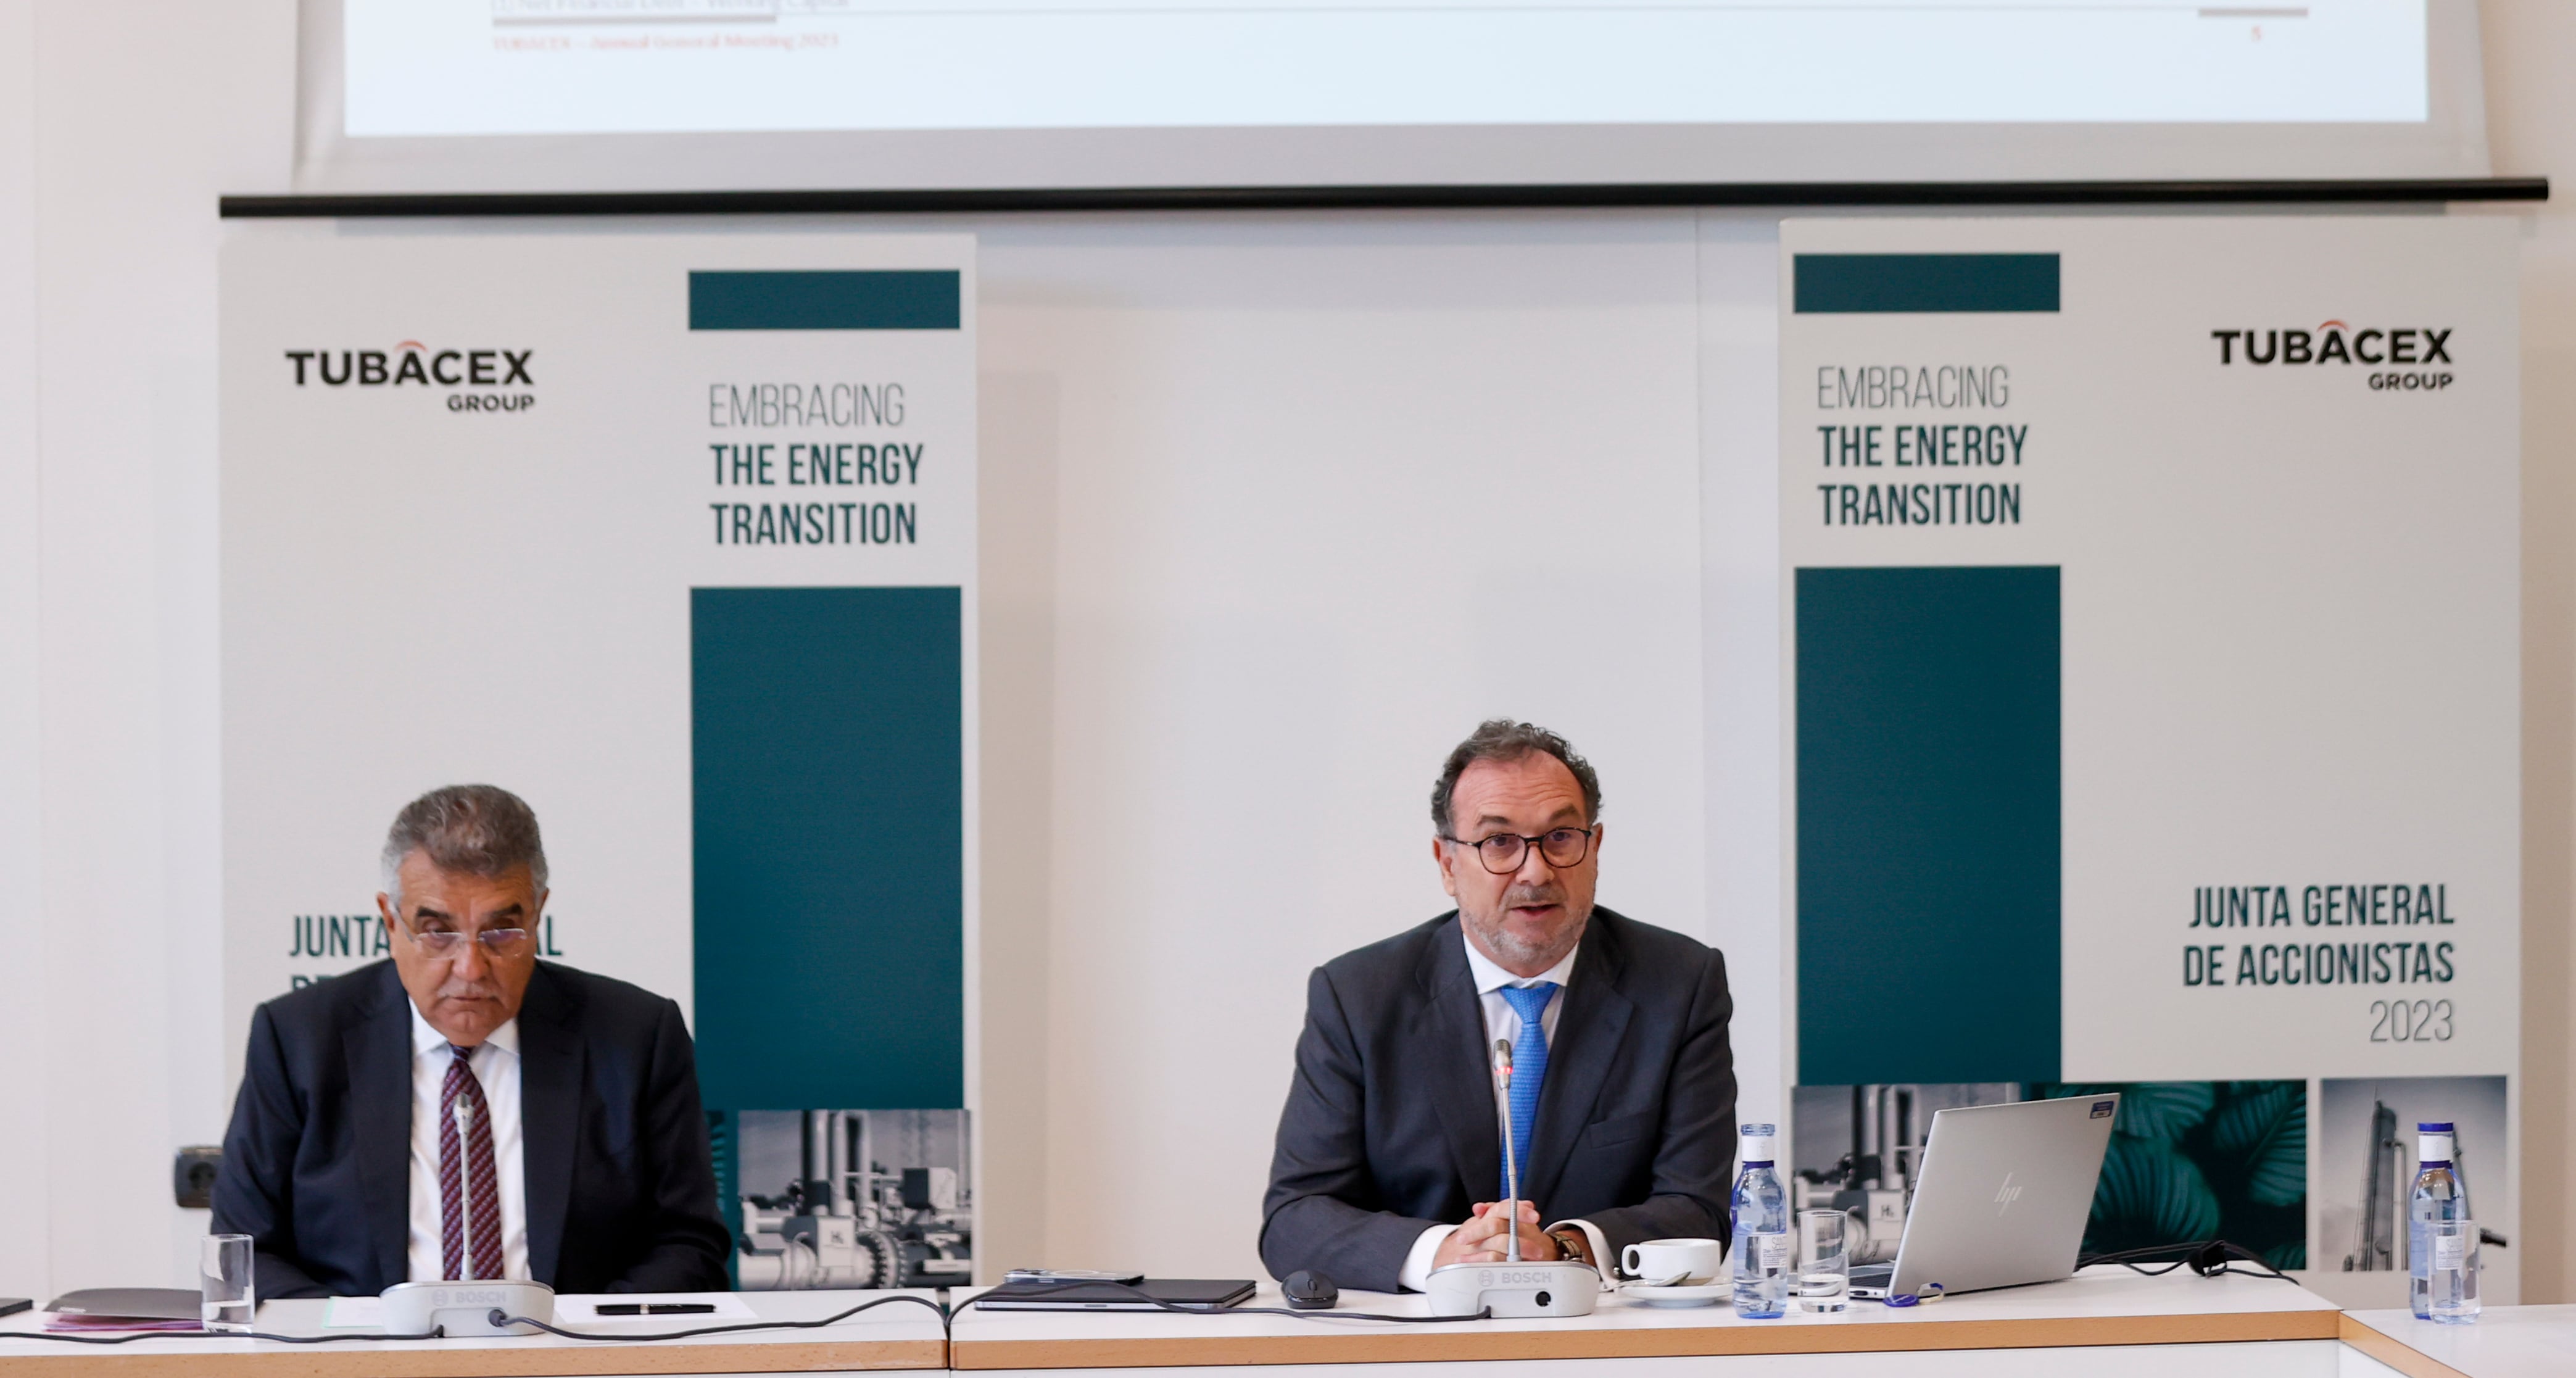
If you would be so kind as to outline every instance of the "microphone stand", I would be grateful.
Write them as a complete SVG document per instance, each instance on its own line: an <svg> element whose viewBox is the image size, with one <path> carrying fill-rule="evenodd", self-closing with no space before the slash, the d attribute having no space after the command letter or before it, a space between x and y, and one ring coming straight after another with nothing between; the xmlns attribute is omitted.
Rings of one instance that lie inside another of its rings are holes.
<svg viewBox="0 0 2576 1378"><path fill-rule="evenodd" d="M1509 1111L1513 1062L1510 1042L1498 1038L1493 1045L1492 1068L1500 1095L1506 1198L1500 1205L1507 1213L1508 1235L1503 1266L1459 1263L1434 1268L1426 1282L1431 1315L1463 1318L1482 1314L1500 1318L1568 1317L1593 1313L1602 1278L1593 1266L1571 1258L1540 1262L1524 1261L1518 1227L1520 1202L1516 1140Z"/></svg>
<svg viewBox="0 0 2576 1378"><path fill-rule="evenodd" d="M1518 1264L1522 1262L1518 1232L1518 1208L1517 1153L1509 1104L1513 1065L1511 1045L1498 1037L1495 1042L1493 1062L1497 1084L1501 1094L1500 1107L1504 1146L1507 1198L1504 1204L1510 1224L1506 1257L1507 1264Z"/></svg>

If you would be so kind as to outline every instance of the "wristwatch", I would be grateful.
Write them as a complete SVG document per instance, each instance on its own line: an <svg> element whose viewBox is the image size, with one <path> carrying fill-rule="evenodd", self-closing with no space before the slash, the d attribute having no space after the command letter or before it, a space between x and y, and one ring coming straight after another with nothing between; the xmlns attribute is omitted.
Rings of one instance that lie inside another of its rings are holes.
<svg viewBox="0 0 2576 1378"><path fill-rule="evenodd" d="M1556 1242L1561 1258L1582 1262L1598 1267L1597 1261L1591 1258L1588 1239L1578 1230L1569 1228L1549 1231L1548 1236Z"/></svg>

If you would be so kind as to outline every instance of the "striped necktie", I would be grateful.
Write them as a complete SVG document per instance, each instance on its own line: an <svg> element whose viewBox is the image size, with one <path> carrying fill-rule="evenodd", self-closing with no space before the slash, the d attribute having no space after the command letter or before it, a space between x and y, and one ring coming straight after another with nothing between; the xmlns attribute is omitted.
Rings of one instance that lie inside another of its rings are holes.
<svg viewBox="0 0 2576 1378"><path fill-rule="evenodd" d="M1548 1062L1548 1046L1541 1015L1560 986L1544 982L1525 987L1504 985L1498 992L1520 1018L1519 1034L1513 1045L1513 1064L1507 1106L1517 1167L1524 1185L1537 1107ZM1502 1189L1509 1196L1512 1168L1507 1166Z"/></svg>
<svg viewBox="0 0 2576 1378"><path fill-rule="evenodd" d="M449 1045L452 1058L442 1087L440 1133L440 1181L444 1275L447 1280L498 1279L503 1275L497 1182L488 1108L480 1082L470 1066L471 1049Z"/></svg>

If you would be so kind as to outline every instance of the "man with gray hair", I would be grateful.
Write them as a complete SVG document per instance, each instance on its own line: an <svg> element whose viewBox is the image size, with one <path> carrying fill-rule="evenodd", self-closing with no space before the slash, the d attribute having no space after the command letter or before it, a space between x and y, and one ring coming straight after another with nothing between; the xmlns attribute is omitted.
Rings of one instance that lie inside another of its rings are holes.
<svg viewBox="0 0 2576 1378"><path fill-rule="evenodd" d="M1341 956L1314 971L1289 1095L1280 1121L1259 1249L1274 1276L1321 1270L1346 1287L1425 1290L1435 1268L1502 1261L1514 1233L1526 1260L1580 1259L1608 1271L1626 1245L1660 1237L1724 1237L1735 1139L1730 1000L1722 956L1698 942L1594 904L1604 833L1597 773L1561 736L1521 721L1487 720L1449 754L1431 796L1433 858L1455 908L1407 932ZM1504 1211L1503 1121L1517 1150L1520 1211ZM1496 1041L1512 1045L1513 1077L1507 1098L1487 1071Z"/></svg>
<svg viewBox="0 0 2576 1378"><path fill-rule="evenodd" d="M631 985L538 959L536 935L550 890L538 820L522 799L493 785L455 785L424 794L397 814L382 853L378 905L392 958L265 1003L254 1014L245 1069L213 1197L213 1232L252 1235L259 1297L372 1295L403 1281L534 1279L565 1293L722 1290L731 1236L716 1214L715 1183L690 1038L675 1003Z"/></svg>

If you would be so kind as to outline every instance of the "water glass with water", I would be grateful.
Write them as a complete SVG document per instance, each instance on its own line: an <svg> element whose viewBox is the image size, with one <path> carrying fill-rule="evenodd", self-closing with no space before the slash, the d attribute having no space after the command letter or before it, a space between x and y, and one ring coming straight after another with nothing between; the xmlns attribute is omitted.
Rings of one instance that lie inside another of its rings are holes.
<svg viewBox="0 0 2576 1378"><path fill-rule="evenodd" d="M2436 1323L2459 1324L2476 1322L2481 1312L2478 1283L2479 1241L2477 1226L2471 1219L2426 1221L2421 1227L2425 1232L2428 1255L2427 1282L2428 1318Z"/></svg>
<svg viewBox="0 0 2576 1378"><path fill-rule="evenodd" d="M254 1290L253 1238L243 1234L208 1235L203 1241L201 1255L201 1321L207 1331L240 1332L250 1330L256 1306Z"/></svg>
<svg viewBox="0 0 2576 1378"><path fill-rule="evenodd" d="M1849 1281L1850 1216L1844 1210L1807 1210L1799 1214L1799 1260L1795 1294L1802 1310L1813 1313L1831 1313L1846 1310Z"/></svg>

